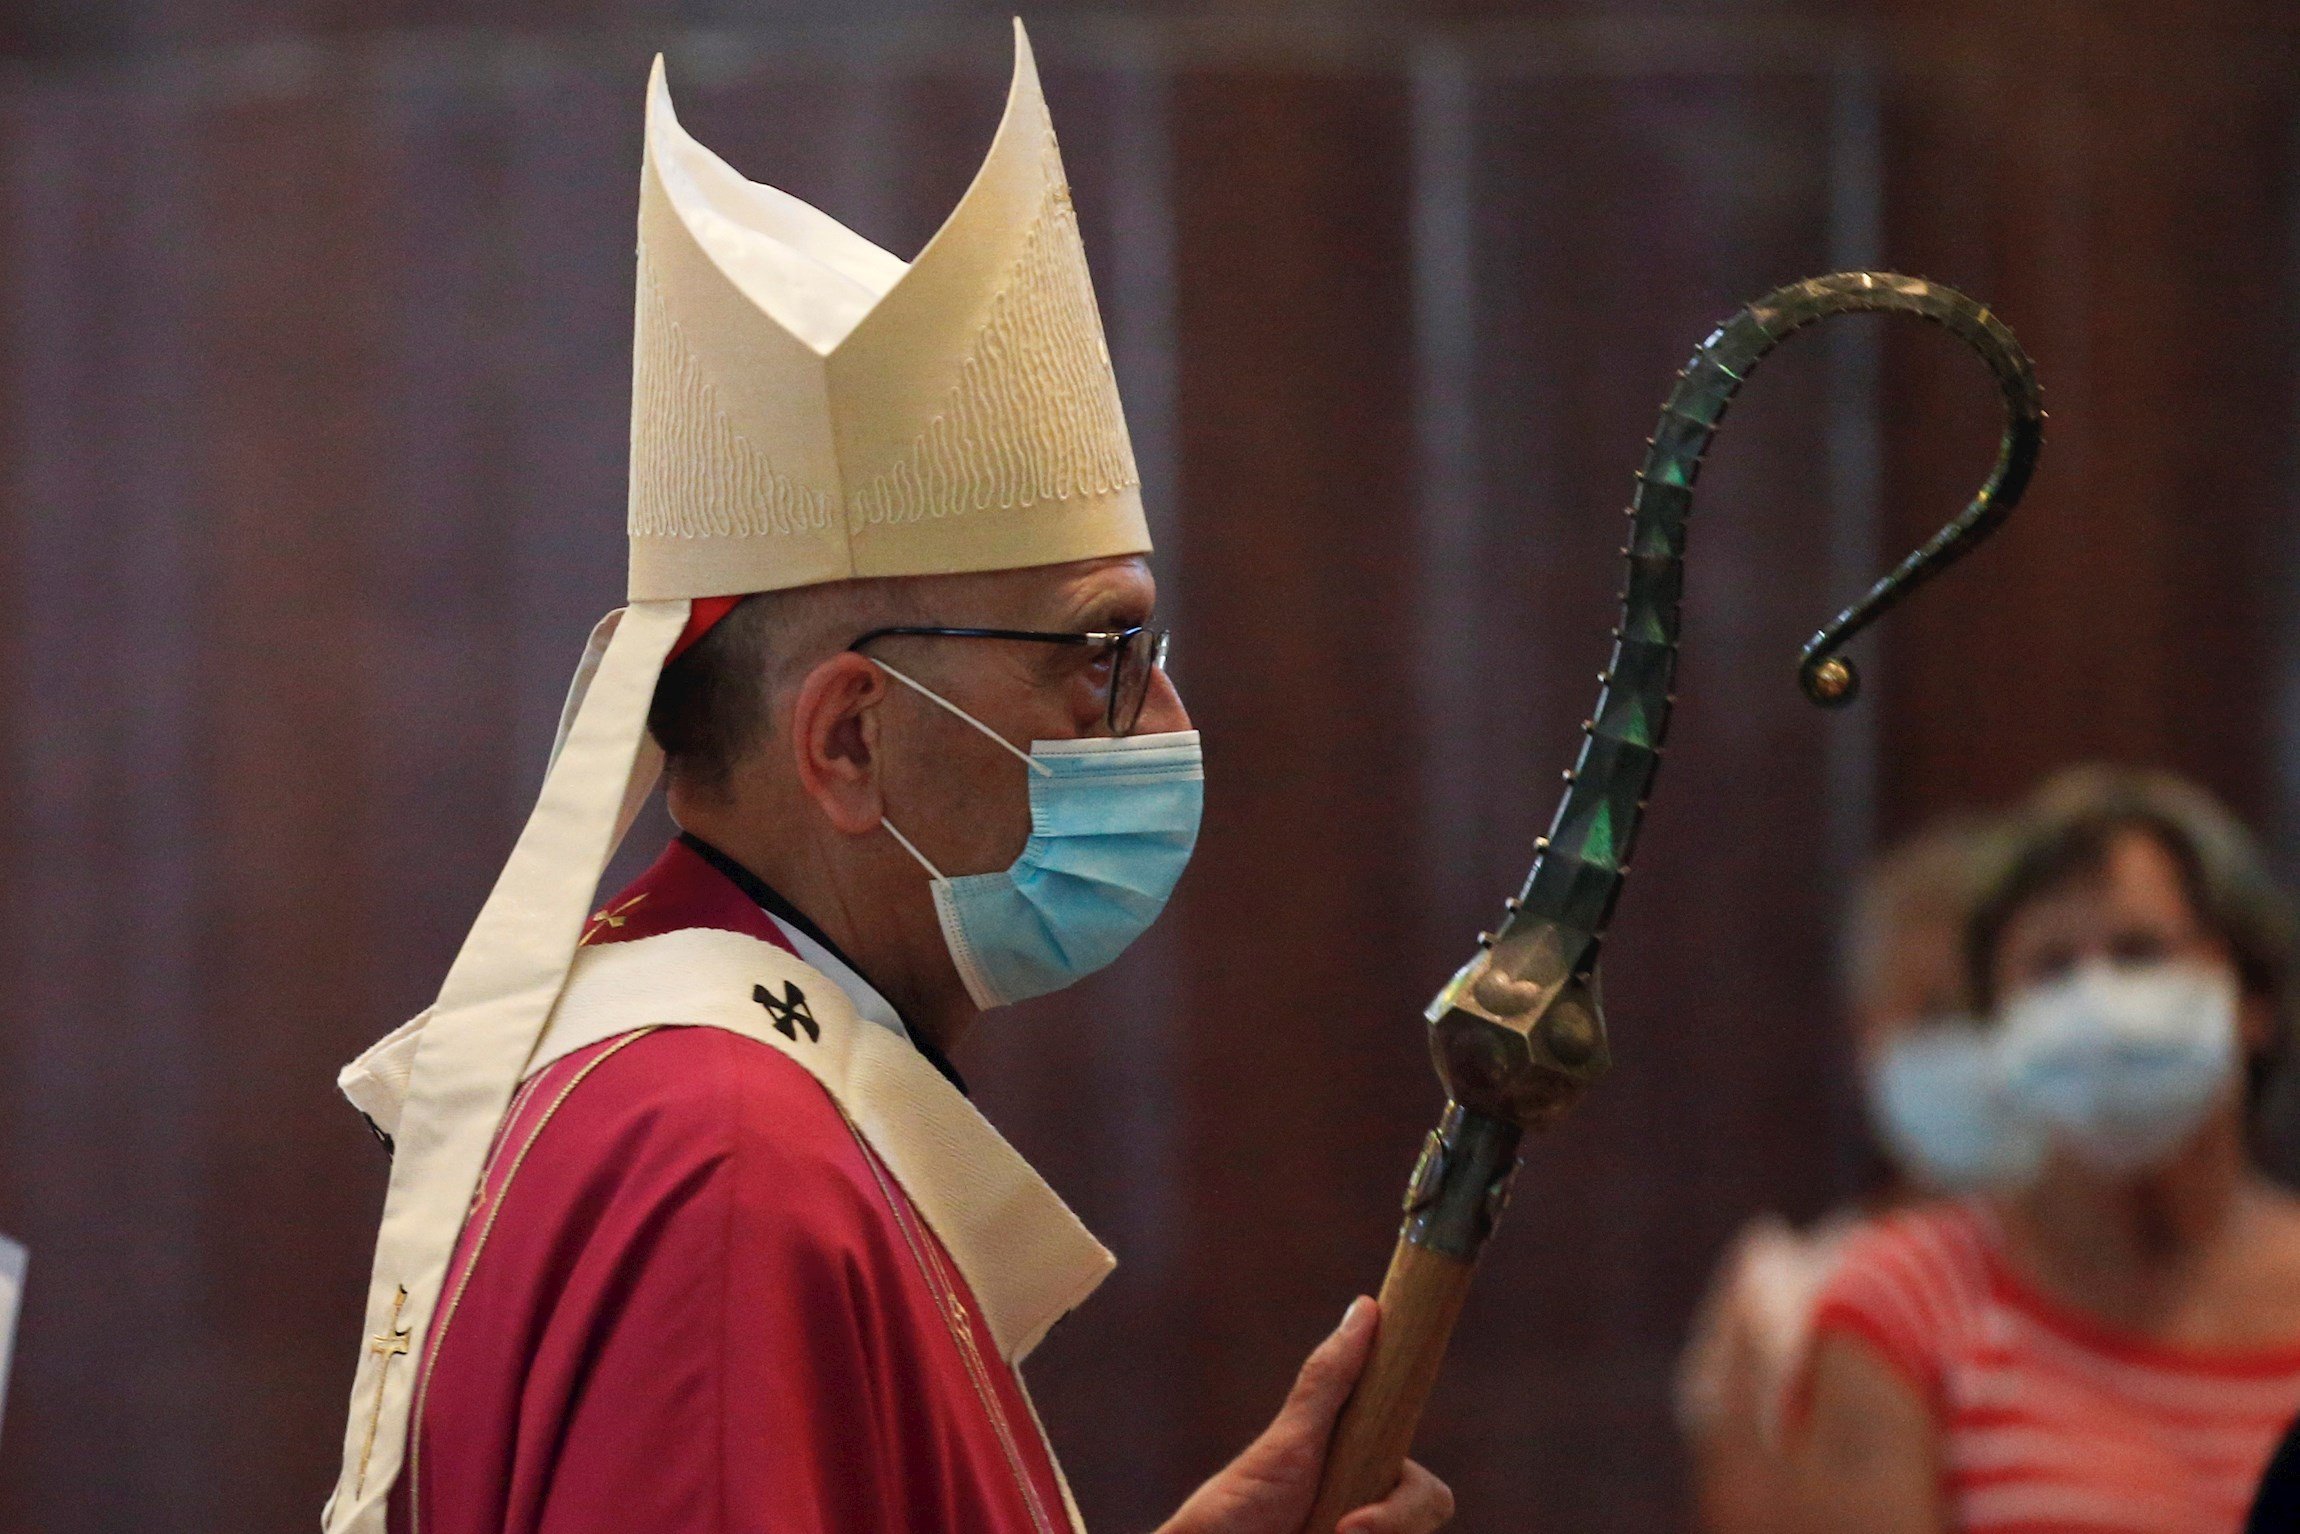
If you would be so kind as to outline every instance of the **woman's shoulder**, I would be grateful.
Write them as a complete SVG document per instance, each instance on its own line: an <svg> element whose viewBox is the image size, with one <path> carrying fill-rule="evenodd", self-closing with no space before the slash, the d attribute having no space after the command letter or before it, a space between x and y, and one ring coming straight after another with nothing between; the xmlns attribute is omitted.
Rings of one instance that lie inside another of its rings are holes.
<svg viewBox="0 0 2300 1534"><path fill-rule="evenodd" d="M1929 1375L1933 1370L1918 1361L1934 1359L1970 1324L1990 1293L1993 1226L1984 1209L1961 1202L1930 1202L1874 1217L1848 1234L1835 1269L1817 1301L1814 1322L1815 1338L1845 1332L1861 1338L1911 1374Z"/></svg>
<svg viewBox="0 0 2300 1534"><path fill-rule="evenodd" d="M1917 1203L1871 1217L1846 1232L1833 1280L1886 1278L1933 1287L1986 1286L1990 1253L1995 1243L1993 1219L1982 1206L1964 1201L1940 1200Z"/></svg>

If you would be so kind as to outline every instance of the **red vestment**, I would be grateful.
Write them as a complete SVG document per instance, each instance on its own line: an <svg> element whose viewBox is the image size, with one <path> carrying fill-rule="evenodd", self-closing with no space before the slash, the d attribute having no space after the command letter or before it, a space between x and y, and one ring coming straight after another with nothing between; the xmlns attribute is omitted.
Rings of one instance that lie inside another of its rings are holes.
<svg viewBox="0 0 2300 1534"><path fill-rule="evenodd" d="M720 1028L640 1028L579 1050L529 1078L507 1114L459 1244L419 1373L409 1462L389 1502L392 1534L974 1534L1057 1534L1073 1527L1060 1477L1026 1397L949 1252L820 1084L783 1052ZM777 922L699 854L678 842L594 921L586 943L619 942L697 926L737 932L792 949Z"/></svg>

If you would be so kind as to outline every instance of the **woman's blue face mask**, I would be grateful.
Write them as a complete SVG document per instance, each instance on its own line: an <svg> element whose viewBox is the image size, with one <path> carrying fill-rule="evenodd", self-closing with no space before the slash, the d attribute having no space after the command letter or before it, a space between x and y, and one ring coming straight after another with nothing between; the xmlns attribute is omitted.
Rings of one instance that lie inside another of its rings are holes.
<svg viewBox="0 0 2300 1534"><path fill-rule="evenodd" d="M944 941L973 1002L984 1010L1060 990L1112 962L1157 919L1189 860L1201 819L1204 773L1197 731L1034 742L1028 754L924 685L879 662L881 669L980 731L1023 761L1027 769L1032 832L1015 864L993 873L947 877L889 820L881 823L927 872Z"/></svg>
<svg viewBox="0 0 2300 1534"><path fill-rule="evenodd" d="M2041 1164L2046 1146L2044 1133L2012 1101L1996 1037L1968 1019L1947 1019L1919 1025L1889 1041L1867 1068L1865 1084L1871 1121L1892 1157L1918 1182L1942 1192L1964 1193L2016 1186L2031 1179Z"/></svg>
<svg viewBox="0 0 2300 1534"><path fill-rule="evenodd" d="M1999 1030L2006 1081L2015 1103L2077 1157L2107 1173L2126 1173L2161 1164L2193 1135L2236 1077L2239 1060L2236 990L2231 977L2219 968L2171 963L2127 967L2092 962L2064 978L2011 997Z"/></svg>
<svg viewBox="0 0 2300 1534"><path fill-rule="evenodd" d="M2235 985L2222 970L2174 964L2117 967L2098 963L2011 997L1993 1029L1952 1022L1920 1026L1890 1042L1867 1070L1870 1113L1890 1151L1916 1179L1949 1192L2017 1186L2033 1178L2052 1144L2106 1173L2125 1174L2160 1165L2191 1137L2234 1080L2239 1059Z"/></svg>

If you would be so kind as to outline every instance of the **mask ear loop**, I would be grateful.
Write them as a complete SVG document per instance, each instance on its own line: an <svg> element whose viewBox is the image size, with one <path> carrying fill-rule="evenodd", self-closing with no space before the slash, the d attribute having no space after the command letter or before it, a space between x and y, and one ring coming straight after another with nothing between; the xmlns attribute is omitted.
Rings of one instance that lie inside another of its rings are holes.
<svg viewBox="0 0 2300 1534"><path fill-rule="evenodd" d="M880 823L917 862L921 865L934 881L947 884L949 879L905 836L883 814Z"/></svg>
<svg viewBox="0 0 2300 1534"><path fill-rule="evenodd" d="M952 702L908 676L874 657L865 657L886 673L982 733L1021 761L1032 770L1042 775L1052 775L1053 768L1015 746L1001 735Z"/></svg>
<svg viewBox="0 0 2300 1534"><path fill-rule="evenodd" d="M953 703L896 669L873 657L865 657L884 672L965 722L1023 761L1030 769L1043 775L1051 775L1053 768L1017 748L1002 736ZM946 885L951 881L883 814L880 823L929 875L933 881Z"/></svg>

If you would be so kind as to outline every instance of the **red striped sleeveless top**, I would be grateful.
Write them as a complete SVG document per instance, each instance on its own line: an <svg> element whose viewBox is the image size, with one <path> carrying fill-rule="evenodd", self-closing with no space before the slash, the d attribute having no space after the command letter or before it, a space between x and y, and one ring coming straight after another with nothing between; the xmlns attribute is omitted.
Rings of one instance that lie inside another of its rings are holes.
<svg viewBox="0 0 2300 1534"><path fill-rule="evenodd" d="M1816 1306L1812 1336L1851 1335L1869 1344L1927 1400L1940 1433L1944 1500L1953 1529L1979 1534L2235 1534L2278 1437L2300 1408L2300 1343L2253 1350L2202 1350L2159 1343L2081 1316L2033 1292L2005 1264L1993 1219L1978 1206L1934 1205L1887 1217L1855 1237Z"/></svg>

